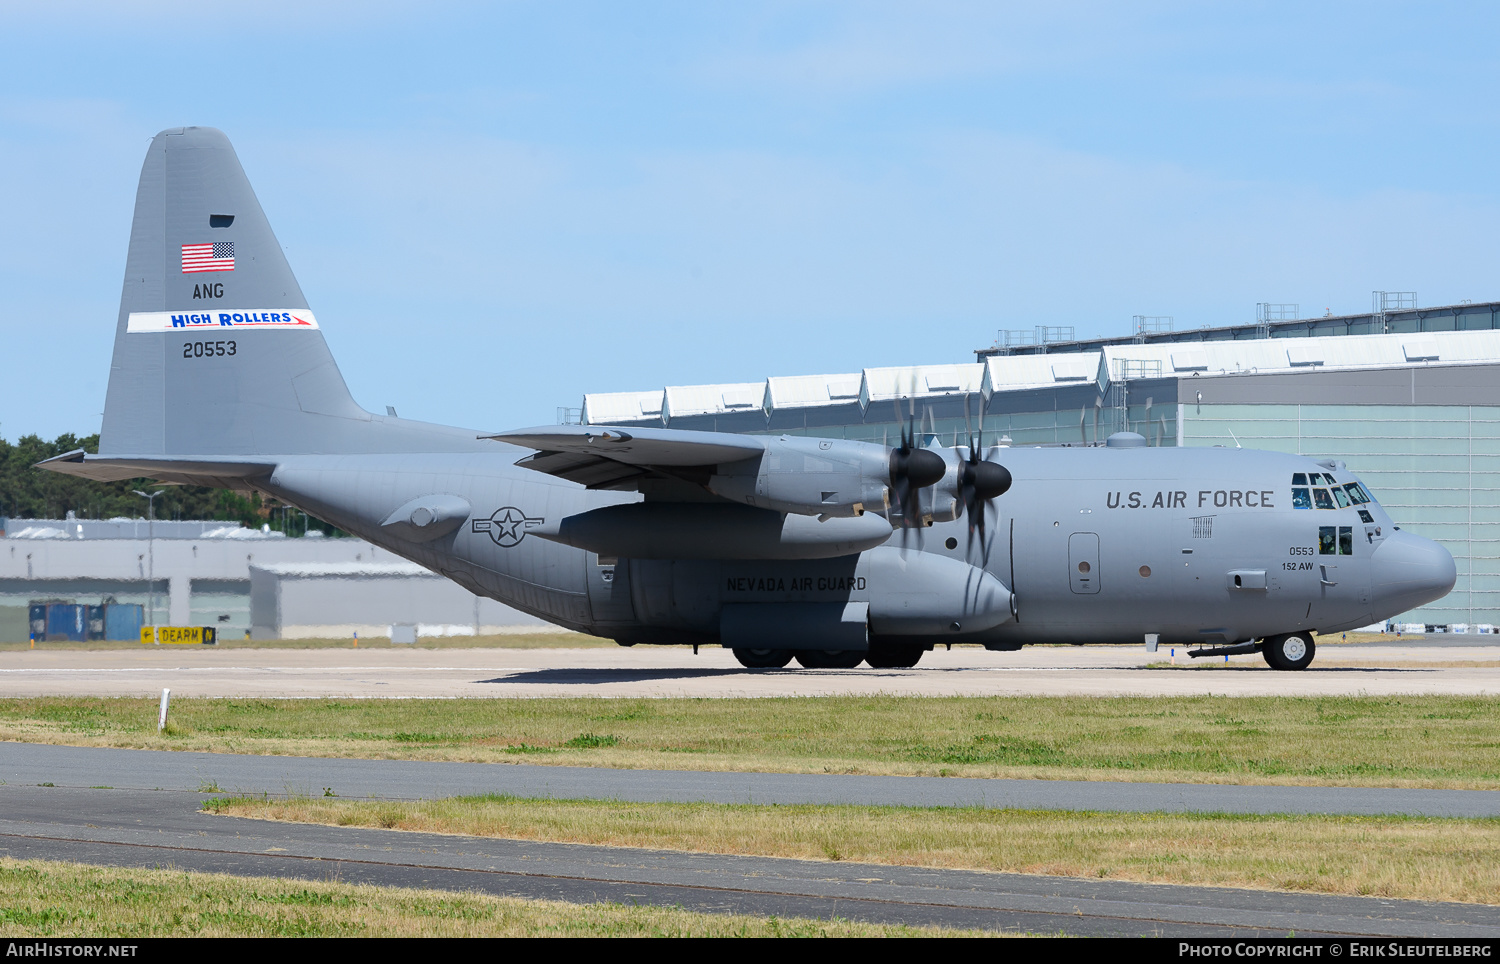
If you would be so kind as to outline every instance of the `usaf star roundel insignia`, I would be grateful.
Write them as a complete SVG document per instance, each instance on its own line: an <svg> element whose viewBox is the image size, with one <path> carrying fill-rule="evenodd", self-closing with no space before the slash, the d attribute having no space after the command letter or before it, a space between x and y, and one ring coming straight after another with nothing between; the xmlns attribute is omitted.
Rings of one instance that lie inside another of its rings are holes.
<svg viewBox="0 0 1500 964"><path fill-rule="evenodd" d="M472 531L476 533L486 532L499 547L508 548L517 545L525 536L527 530L540 525L544 522L544 518L527 517L519 508L507 506L497 510L487 519L476 519L472 521Z"/></svg>

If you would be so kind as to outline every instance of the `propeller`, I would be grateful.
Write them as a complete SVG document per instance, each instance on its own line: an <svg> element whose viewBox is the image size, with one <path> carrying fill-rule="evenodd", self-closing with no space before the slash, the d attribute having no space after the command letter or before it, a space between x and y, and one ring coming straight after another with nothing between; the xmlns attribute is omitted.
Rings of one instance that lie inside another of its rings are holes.
<svg viewBox="0 0 1500 964"><path fill-rule="evenodd" d="M941 481L947 471L947 463L935 452L916 446L916 425L913 398L907 426L902 427L900 447L891 449L889 457L889 471L892 493L899 508L901 525L904 529L923 525L920 515L920 490ZM896 411L899 420L899 404Z"/></svg>
<svg viewBox="0 0 1500 964"><path fill-rule="evenodd" d="M998 463L981 456L983 432L983 407L979 413L979 433L975 436L969 422L968 397L965 397L965 424L970 433L968 455L961 465L959 471L960 500L968 520L969 540L971 548L976 530L979 535L981 547L987 549L984 532L989 501L1007 492L1013 481L1010 471Z"/></svg>

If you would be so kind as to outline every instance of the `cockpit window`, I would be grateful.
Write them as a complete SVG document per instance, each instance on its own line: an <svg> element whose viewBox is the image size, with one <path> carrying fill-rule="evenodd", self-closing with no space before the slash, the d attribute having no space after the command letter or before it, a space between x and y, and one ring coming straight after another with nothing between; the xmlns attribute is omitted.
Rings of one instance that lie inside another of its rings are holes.
<svg viewBox="0 0 1500 964"><path fill-rule="evenodd" d="M1320 555L1353 555L1353 526L1320 526L1319 531L1318 545Z"/></svg>
<svg viewBox="0 0 1500 964"><path fill-rule="evenodd" d="M1331 473L1308 472L1304 473L1292 473L1292 502L1295 509L1340 509L1369 504L1375 501L1367 489L1360 482L1338 483ZM1329 488L1302 488L1308 486L1326 486Z"/></svg>

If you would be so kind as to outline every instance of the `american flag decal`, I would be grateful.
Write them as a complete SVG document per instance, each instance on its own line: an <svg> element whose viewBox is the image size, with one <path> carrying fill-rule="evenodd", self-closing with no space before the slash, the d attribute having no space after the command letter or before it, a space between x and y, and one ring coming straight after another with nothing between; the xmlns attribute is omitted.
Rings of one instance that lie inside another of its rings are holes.
<svg viewBox="0 0 1500 964"><path fill-rule="evenodd" d="M234 270L234 242L215 242L211 243L185 244L181 246L181 273L196 273Z"/></svg>

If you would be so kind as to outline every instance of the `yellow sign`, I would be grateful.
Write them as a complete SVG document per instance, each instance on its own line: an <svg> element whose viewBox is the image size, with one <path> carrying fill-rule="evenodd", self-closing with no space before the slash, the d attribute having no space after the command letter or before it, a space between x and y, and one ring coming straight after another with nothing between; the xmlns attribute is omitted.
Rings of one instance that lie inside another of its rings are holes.
<svg viewBox="0 0 1500 964"><path fill-rule="evenodd" d="M216 627L150 627L141 628L141 643L146 645L161 644L193 644L216 645Z"/></svg>

